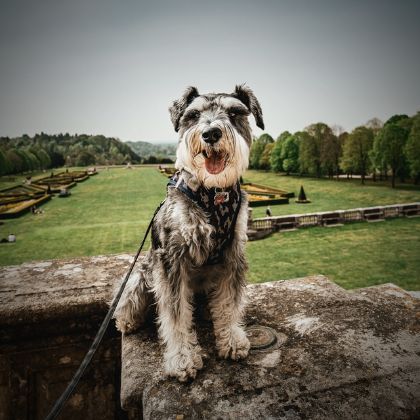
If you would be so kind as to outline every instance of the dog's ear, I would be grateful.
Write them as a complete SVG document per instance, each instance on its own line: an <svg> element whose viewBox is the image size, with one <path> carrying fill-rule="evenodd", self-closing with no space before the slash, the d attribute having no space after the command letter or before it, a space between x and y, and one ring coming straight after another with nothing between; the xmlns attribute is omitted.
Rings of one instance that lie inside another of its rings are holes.
<svg viewBox="0 0 420 420"><path fill-rule="evenodd" d="M196 87L189 86L186 90L183 95L180 99L174 101L172 105L169 109L170 115L171 120L174 126L176 133L179 129L179 123L181 118L189 104L193 101L193 99L199 96L199 93Z"/></svg>
<svg viewBox="0 0 420 420"><path fill-rule="evenodd" d="M236 85L234 94L233 95L238 98L242 102L243 102L254 116L256 123L259 128L264 129L264 124L261 106L260 105L252 90L244 84L242 85Z"/></svg>

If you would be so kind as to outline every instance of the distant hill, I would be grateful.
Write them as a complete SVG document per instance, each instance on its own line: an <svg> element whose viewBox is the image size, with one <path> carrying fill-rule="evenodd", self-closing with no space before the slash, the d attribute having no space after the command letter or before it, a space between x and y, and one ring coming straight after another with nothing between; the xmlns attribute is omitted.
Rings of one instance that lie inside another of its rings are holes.
<svg viewBox="0 0 420 420"><path fill-rule="evenodd" d="M64 134L50 135L42 132L32 137L25 135L16 138L0 137L0 174L11 174L41 169L65 166L83 166L134 163L141 163L143 158L136 153L125 143L116 138L110 138L100 135L74 134L76 135Z"/></svg>
<svg viewBox="0 0 420 420"><path fill-rule="evenodd" d="M155 157L159 160L166 159L175 160L177 144L173 142L154 144L148 142L140 141L133 142L128 140L125 144L129 145L134 152L143 158L148 159L151 157Z"/></svg>

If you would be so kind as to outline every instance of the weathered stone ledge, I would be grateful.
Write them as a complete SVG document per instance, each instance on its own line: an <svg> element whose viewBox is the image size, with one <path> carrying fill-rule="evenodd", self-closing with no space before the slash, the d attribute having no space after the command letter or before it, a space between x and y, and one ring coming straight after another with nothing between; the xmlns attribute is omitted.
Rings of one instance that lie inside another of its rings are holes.
<svg viewBox="0 0 420 420"><path fill-rule="evenodd" d="M361 418L413 418L420 413L420 301L395 285L389 284L348 292L321 276L248 286L250 300L246 320L247 326L258 325L267 326L276 331L277 343L266 350L252 350L248 358L240 363L216 359L210 323L198 320L200 343L209 356L203 369L191 384L182 384L173 379L165 379L162 373L162 349L158 343L155 328L151 326L137 334L124 336L122 347L122 380L121 399L123 408L129 411L131 418L160 419L176 418L209 419L240 419Z"/></svg>
<svg viewBox="0 0 420 420"><path fill-rule="evenodd" d="M106 311L115 283L125 274L132 260L133 256L126 254L117 255L88 257L25 263L21 265L9 266L0 268L0 326L9 326L27 324L35 324L41 321L56 320L62 317L81 316L88 311L101 309Z"/></svg>
<svg viewBox="0 0 420 420"><path fill-rule="evenodd" d="M238 363L216 359L211 324L197 319L200 343L208 354L204 368L193 383L182 384L162 376L162 350L153 324L136 334L123 337L122 352L121 402L131 418L164 419L181 415L185 418L414 418L420 415L420 303L418 292L410 293L390 284L347 292L321 275L305 278L248 286L250 302L246 318L247 326L262 325L274 330L278 340L273 346L263 350L252 350L247 360ZM114 284L126 273L132 258L129 254L37 262L0 268L0 418L43 418L75 372L106 312ZM99 352L61 418L115 418L118 414L120 338L112 326Z"/></svg>
<svg viewBox="0 0 420 420"><path fill-rule="evenodd" d="M107 303L111 297L113 286L126 272L132 259L131 255L117 255L36 262L0 268L0 419L24 418L43 419L69 382L85 355L108 309ZM77 388L60 415L60 419L107 419L124 418L119 402L120 382L120 360L121 336L111 324L98 351Z"/></svg>

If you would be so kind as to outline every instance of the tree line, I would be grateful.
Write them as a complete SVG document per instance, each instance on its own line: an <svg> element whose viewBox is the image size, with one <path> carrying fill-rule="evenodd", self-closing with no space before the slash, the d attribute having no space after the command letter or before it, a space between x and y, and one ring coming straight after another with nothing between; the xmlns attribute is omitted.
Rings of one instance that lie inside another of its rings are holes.
<svg viewBox="0 0 420 420"><path fill-rule="evenodd" d="M161 162L158 163L169 163L173 162L176 158L176 154L177 144L174 140L174 142L161 143L159 144L142 141L127 141L126 144L136 153L146 159L153 158ZM162 162L163 159L171 159L171 162Z"/></svg>
<svg viewBox="0 0 420 420"><path fill-rule="evenodd" d="M15 174L65 166L75 166L108 165L132 163L165 163L167 160L153 156L143 158L133 151L128 145L116 138L111 138L100 135L93 135L79 134L71 135L67 133L63 134L51 135L42 132L31 137L27 135L15 138L0 137L0 175Z"/></svg>
<svg viewBox="0 0 420 420"><path fill-rule="evenodd" d="M395 187L397 177L402 182L410 178L417 184L420 180L420 112L411 117L404 115L394 115L383 124L377 117L370 120L364 125L356 127L350 134L338 126L330 127L326 124L321 122L310 125L302 131L293 134L287 131L280 134L275 141L267 132L254 140L250 152L250 168L297 174L319 177L327 176L332 178L341 174L354 175L360 175L363 185L367 175L372 175L374 180L391 178L391 187Z"/></svg>

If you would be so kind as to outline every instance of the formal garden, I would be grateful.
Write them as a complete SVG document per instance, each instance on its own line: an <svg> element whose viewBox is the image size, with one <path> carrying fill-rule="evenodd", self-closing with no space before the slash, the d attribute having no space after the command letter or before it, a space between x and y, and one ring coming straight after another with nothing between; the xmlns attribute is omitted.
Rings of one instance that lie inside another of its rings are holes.
<svg viewBox="0 0 420 420"><path fill-rule="evenodd" d="M2 266L32 261L72 257L135 252L155 208L164 197L167 180L155 167L134 167L130 170L122 168L103 169L86 183L79 184L69 199L63 200L55 197L42 206L43 212L39 214L28 213L16 219L4 220L0 227L0 240L12 232L17 237L16 243L0 243L0 262ZM305 276L320 273L328 276L343 287L352 288L390 282L410 290L420 290L420 218L400 218L379 223L355 223L335 228L316 227L289 232L276 233L265 239L248 243L247 250L250 267L248 277L249 282L261 282ZM372 206L420 201L420 188L413 185L399 184L393 189L385 183L367 181L363 187L358 180L330 180L281 175L263 171L251 170L245 174L244 181L292 192L297 195L302 184L310 200L310 204L298 204L291 198L289 204L270 205L273 216ZM265 216L266 207L254 207L253 217ZM1 178L0 189L12 186L8 178ZM14 182L20 182L22 178L16 177Z"/></svg>

